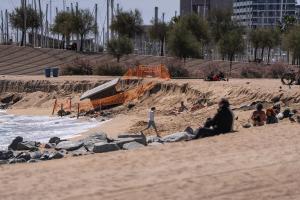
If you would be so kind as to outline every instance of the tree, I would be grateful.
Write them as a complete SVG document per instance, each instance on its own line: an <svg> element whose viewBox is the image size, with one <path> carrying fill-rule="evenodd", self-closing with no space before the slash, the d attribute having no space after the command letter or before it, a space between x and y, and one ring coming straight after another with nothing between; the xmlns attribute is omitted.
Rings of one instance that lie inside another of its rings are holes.
<svg viewBox="0 0 300 200"><path fill-rule="evenodd" d="M135 37L137 35L139 35L143 33L143 29L142 27L143 21L141 15L141 14L137 9L133 11L119 11L115 16L111 24L111 30L117 33L121 36L125 36L131 39Z"/></svg>
<svg viewBox="0 0 300 200"><path fill-rule="evenodd" d="M300 56L300 28L299 26L295 26L284 36L283 45L285 49L291 52L292 52L293 58L293 62L297 61L297 62L299 66Z"/></svg>
<svg viewBox="0 0 300 200"><path fill-rule="evenodd" d="M180 58L180 59L184 59L184 61L189 57L199 57L200 53L200 43L190 30L186 29L186 28L183 23L176 23L171 30L168 35L168 47L172 55L173 55Z"/></svg>
<svg viewBox="0 0 300 200"><path fill-rule="evenodd" d="M235 27L235 28L229 31L223 36L222 37L219 42L219 45L221 53L222 54L227 56L230 62L230 67L229 71L231 76L232 66L232 61L233 61L236 54L241 54L243 53L245 48L243 36L243 30L239 27Z"/></svg>
<svg viewBox="0 0 300 200"><path fill-rule="evenodd" d="M209 20L209 25L212 36L216 44L217 43L218 43L221 38L222 38L224 34L231 30L234 26L234 24L232 20L232 15L231 11L216 9L217 10L213 10L209 13L208 22Z"/></svg>
<svg viewBox="0 0 300 200"><path fill-rule="evenodd" d="M95 22L94 16L92 14L89 10L83 10L81 9L77 11L73 18L73 30L74 34L79 34L81 42L80 49L80 51L83 51L84 41L85 40L87 35L96 31L97 31L97 27L94 22Z"/></svg>
<svg viewBox="0 0 300 200"><path fill-rule="evenodd" d="M168 30L168 25L164 22L160 21L156 23L154 22L152 22L153 24L150 29L149 32L149 34L152 39L159 40L159 41L161 45L161 51L160 55L163 56L164 56L164 47Z"/></svg>
<svg viewBox="0 0 300 200"><path fill-rule="evenodd" d="M53 27L52 28L52 32L55 33L62 34L63 38L63 46L65 46L65 39L68 45L70 42L70 37L73 31L74 31L73 20L74 15L72 13L64 11L62 11L57 14L55 18Z"/></svg>
<svg viewBox="0 0 300 200"><path fill-rule="evenodd" d="M268 49L268 55L267 64L269 64L270 60L270 55L271 49L279 45L280 43L280 34L278 30L277 29L273 29L269 28L268 30L267 28L266 35L266 46Z"/></svg>
<svg viewBox="0 0 300 200"><path fill-rule="evenodd" d="M13 27L17 29L20 29L22 32L21 46L23 46L26 35L26 33L29 28L33 29L37 28L36 29L40 27L39 15L38 14L33 8L29 7L17 7L10 15L10 21ZM26 22L25 20L26 18Z"/></svg>
<svg viewBox="0 0 300 200"><path fill-rule="evenodd" d="M257 51L258 49L261 45L262 37L262 33L261 29L252 29L249 35L249 38L251 43L254 48L254 60L256 63L257 59Z"/></svg>
<svg viewBox="0 0 300 200"><path fill-rule="evenodd" d="M119 62L121 57L124 55L127 55L133 52L133 46L131 41L128 37L124 36L119 36L118 38L114 38L109 41L108 44L108 52L116 58L117 58L117 62Z"/></svg>

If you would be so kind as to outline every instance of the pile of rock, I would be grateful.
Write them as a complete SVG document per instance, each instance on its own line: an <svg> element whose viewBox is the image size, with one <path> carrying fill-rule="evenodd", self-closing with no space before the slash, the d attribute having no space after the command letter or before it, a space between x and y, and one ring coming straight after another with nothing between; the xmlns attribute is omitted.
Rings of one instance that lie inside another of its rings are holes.
<svg viewBox="0 0 300 200"><path fill-rule="evenodd" d="M151 146L155 146L160 145L164 143L174 142L185 141L193 139L193 134L186 132L181 132L169 135L162 138L154 137L155 136L146 137L142 134L121 134L115 139L109 139L105 133L98 133L81 140L77 141L63 140L57 137L50 138L49 142L42 145L41 143L32 141L24 141L22 137L16 137L9 146L7 151L0 151L0 164L31 163L55 159L60 159L66 157L67 155L72 156L79 156L92 154L97 153L104 153L113 151L124 150L131 150L135 149L142 148L148 145Z"/></svg>

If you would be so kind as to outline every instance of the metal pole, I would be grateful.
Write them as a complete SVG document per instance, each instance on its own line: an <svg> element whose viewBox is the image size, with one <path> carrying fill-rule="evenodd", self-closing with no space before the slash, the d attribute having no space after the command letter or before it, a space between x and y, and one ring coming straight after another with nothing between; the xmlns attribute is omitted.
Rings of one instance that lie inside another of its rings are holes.
<svg viewBox="0 0 300 200"><path fill-rule="evenodd" d="M95 24L96 28L95 33L95 37L94 50L96 53L98 50L97 51L98 47L98 4L95 4Z"/></svg>
<svg viewBox="0 0 300 200"><path fill-rule="evenodd" d="M111 22L113 22L114 18L114 0L111 0ZM112 30L111 32L111 38L115 37L114 36L114 34Z"/></svg>
<svg viewBox="0 0 300 200"><path fill-rule="evenodd" d="M27 33L26 35L27 30L26 32L27 28L27 0L25 0L24 3L24 33L25 31L24 45L26 48L27 37Z"/></svg>
<svg viewBox="0 0 300 200"><path fill-rule="evenodd" d="M1 9L1 41L3 44L5 40L4 37L4 23L3 12Z"/></svg>
<svg viewBox="0 0 300 200"><path fill-rule="evenodd" d="M110 23L109 18L110 18L110 14L109 11L110 13L109 8L110 0L107 0L107 34L106 32L107 36L106 35L107 39L107 44L109 42L110 36L109 37L110 31L109 32L110 27Z"/></svg>
<svg viewBox="0 0 300 200"><path fill-rule="evenodd" d="M39 9L40 19L41 31L40 42L40 46L43 47L44 47L43 43L44 37L44 33L43 20L43 16L41 4L41 0L39 0Z"/></svg>
<svg viewBox="0 0 300 200"><path fill-rule="evenodd" d="M10 42L9 41L9 24L8 13L7 8L5 12L6 20L6 43Z"/></svg>

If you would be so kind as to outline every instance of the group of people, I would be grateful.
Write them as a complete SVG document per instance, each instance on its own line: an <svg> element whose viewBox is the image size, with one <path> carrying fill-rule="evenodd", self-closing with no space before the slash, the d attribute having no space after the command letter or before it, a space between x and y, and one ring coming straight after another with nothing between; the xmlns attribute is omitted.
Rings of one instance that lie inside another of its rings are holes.
<svg viewBox="0 0 300 200"><path fill-rule="evenodd" d="M203 127L200 127L193 132L195 139L213 136L223 134L229 133L233 131L234 119L235 121L234 115L230 107L230 104L228 100L222 97L218 104L218 108L217 112L213 118L208 118ZM259 103L256 106L256 110L252 114L251 119L254 126L262 126L266 123L267 124L271 124L278 123L278 121L284 118L289 118L298 111L290 111L290 109L286 109L281 113L281 107L279 103L275 104L272 108L270 108L265 111L263 109L263 104ZM154 128L156 133L158 137L160 137L154 119L156 108L152 107L149 112L149 119L147 128L141 131L144 131L152 127ZM187 108L182 101L181 105L178 111L182 112L188 109Z"/></svg>
<svg viewBox="0 0 300 200"><path fill-rule="evenodd" d="M259 103L256 105L256 109L252 114L251 119L253 123L253 126L262 126L266 124L274 124L279 122L279 120L281 120L285 118L290 118L297 113L297 110L291 110L287 108L282 113L281 111L281 107L279 103L274 104L272 108L266 109L266 111L262 110L264 109L263 104Z"/></svg>
<svg viewBox="0 0 300 200"><path fill-rule="evenodd" d="M197 129L192 133L194 134L196 139L206 137L213 136L221 134L225 134L231 132L232 132L233 128L234 119L234 115L230 108L230 105L228 100L223 98L218 104L219 106L218 110L216 114L213 118L208 118L204 126ZM155 131L158 137L160 137L160 136L157 129L154 118L156 109L155 107L152 107L149 112L149 119L147 128L146 128L140 132L142 132L152 127ZM181 107L178 109L183 111L187 109L183 102L181 102Z"/></svg>

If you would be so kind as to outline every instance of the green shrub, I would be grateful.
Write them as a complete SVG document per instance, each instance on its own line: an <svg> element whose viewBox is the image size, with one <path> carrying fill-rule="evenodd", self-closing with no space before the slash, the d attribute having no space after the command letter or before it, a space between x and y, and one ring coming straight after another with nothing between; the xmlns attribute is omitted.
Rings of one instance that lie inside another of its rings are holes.
<svg viewBox="0 0 300 200"><path fill-rule="evenodd" d="M94 73L94 75L109 76L123 76L126 72L127 71L126 68L118 64L112 63L105 63L107 64L98 65L100 66L95 66Z"/></svg>
<svg viewBox="0 0 300 200"><path fill-rule="evenodd" d="M84 59L76 58L70 63L66 65L61 68L61 75L92 75L93 73L93 68L88 60Z"/></svg>
<svg viewBox="0 0 300 200"><path fill-rule="evenodd" d="M173 63L167 65L169 72L172 78L173 77L189 77L189 71L181 66L182 65L177 65Z"/></svg>

